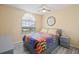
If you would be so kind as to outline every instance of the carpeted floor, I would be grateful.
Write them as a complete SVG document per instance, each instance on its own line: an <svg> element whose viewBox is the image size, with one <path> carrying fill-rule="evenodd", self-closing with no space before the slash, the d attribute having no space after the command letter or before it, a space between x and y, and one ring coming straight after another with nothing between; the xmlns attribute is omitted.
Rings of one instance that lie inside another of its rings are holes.
<svg viewBox="0 0 79 59"><path fill-rule="evenodd" d="M65 48L60 46L56 48L52 53L53 54L79 54L79 49L73 47L67 48Z"/></svg>
<svg viewBox="0 0 79 59"><path fill-rule="evenodd" d="M55 54L79 54L79 49L78 48L70 47L69 49L67 48L61 47L63 46L58 46L55 50L50 53ZM16 44L14 48L14 54L29 54L29 51L25 50L23 46L23 44L19 43L20 44Z"/></svg>

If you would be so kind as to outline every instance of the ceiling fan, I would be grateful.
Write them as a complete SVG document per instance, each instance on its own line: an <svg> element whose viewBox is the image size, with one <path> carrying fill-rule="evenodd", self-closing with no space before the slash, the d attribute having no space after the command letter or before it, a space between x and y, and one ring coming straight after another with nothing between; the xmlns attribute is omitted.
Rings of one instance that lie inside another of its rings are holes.
<svg viewBox="0 0 79 59"><path fill-rule="evenodd" d="M47 13L52 11L46 4L42 4L44 5L41 5L38 11L40 12Z"/></svg>

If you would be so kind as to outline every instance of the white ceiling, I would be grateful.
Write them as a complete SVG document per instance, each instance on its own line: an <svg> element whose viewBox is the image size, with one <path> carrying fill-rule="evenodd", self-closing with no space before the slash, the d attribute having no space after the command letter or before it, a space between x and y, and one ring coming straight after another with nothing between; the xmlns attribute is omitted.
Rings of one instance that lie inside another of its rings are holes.
<svg viewBox="0 0 79 59"><path fill-rule="evenodd" d="M43 15L44 13L38 11L42 6L42 4L9 4L9 6L18 8L23 10L26 11L38 14ZM53 11L62 9L70 5L66 4L47 4L47 5L52 11L53 13Z"/></svg>

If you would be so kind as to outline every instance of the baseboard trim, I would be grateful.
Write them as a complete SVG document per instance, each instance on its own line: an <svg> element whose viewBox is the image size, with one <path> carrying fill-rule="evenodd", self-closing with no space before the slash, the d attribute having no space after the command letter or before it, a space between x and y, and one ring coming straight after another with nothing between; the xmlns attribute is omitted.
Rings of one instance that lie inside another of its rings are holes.
<svg viewBox="0 0 79 59"><path fill-rule="evenodd" d="M1 54L13 54L13 49L10 49L10 50L0 53Z"/></svg>
<svg viewBox="0 0 79 59"><path fill-rule="evenodd" d="M72 47L74 47L79 49L79 47L72 44L69 45Z"/></svg>
<svg viewBox="0 0 79 59"><path fill-rule="evenodd" d="M18 42L17 42L14 44L22 43L22 41Z"/></svg>

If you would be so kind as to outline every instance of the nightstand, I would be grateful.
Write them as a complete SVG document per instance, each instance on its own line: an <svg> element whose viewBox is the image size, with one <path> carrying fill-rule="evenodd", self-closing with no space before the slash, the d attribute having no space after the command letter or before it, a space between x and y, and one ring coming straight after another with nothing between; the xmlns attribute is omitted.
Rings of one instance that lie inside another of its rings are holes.
<svg viewBox="0 0 79 59"><path fill-rule="evenodd" d="M64 47L69 48L70 46L70 38L67 36L61 36L60 39L60 45Z"/></svg>

